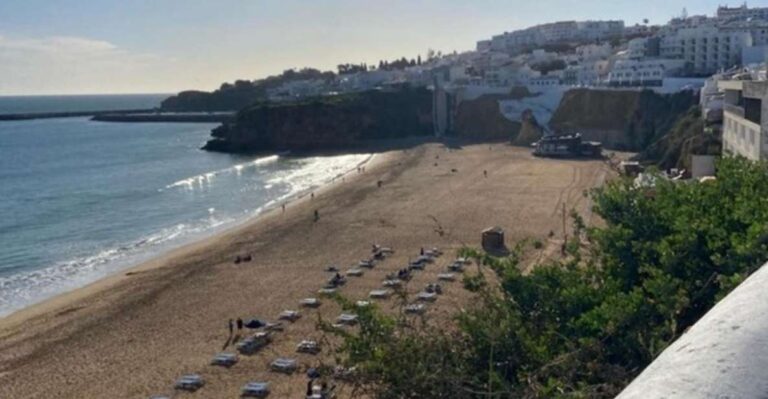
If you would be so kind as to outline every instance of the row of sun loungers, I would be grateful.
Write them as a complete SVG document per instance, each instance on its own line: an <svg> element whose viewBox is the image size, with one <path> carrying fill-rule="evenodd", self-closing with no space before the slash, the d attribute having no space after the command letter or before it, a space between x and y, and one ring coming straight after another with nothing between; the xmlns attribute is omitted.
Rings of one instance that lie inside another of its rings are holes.
<svg viewBox="0 0 768 399"><path fill-rule="evenodd" d="M339 268L333 265L326 268L326 271L335 273L319 291L320 295L331 295L347 282L345 276L358 277L363 276L365 268L371 269L375 267L376 260L380 260L395 252L390 248L374 245L372 258L360 261L357 266L350 269L343 276L339 274ZM237 343L236 350L243 355L252 355L272 342L272 332L284 330L283 322L269 322L253 319L247 322L249 328L263 328L263 331L259 331ZM243 386L241 390L242 397L264 398L270 394L269 382L252 381ZM180 377L175 383L174 388L179 390L196 391L206 384L199 374L187 374ZM270 371L291 374L298 369L298 360L281 357L270 363ZM239 359L237 353L221 352L212 357L210 365L228 368L238 363ZM302 340L296 347L296 353L316 355L322 350L315 340ZM358 315L351 313L342 313L336 320L336 327L354 326L358 324ZM386 280L383 285L388 288L396 288L401 287L403 279L410 278L410 270L405 268L406 276L401 273ZM278 320L294 323L301 318L300 312L295 310L285 310L278 315ZM329 397L327 388L313 385L312 394L307 396L308 399L319 399L323 397ZM299 305L305 308L317 308L322 304L319 299L311 297L300 300ZM392 289L372 290L369 296L374 299L386 299L392 295ZM333 378L342 379L352 374L354 369L336 368L334 372ZM408 313L422 313L426 307L422 304L409 305ZM433 253L429 253L430 256L419 257L418 261L422 263L432 262ZM370 306L370 301L361 300L356 302L356 306L360 308ZM164 397L152 397L156 399L167 399ZM251 259L241 259L237 261L247 261Z"/></svg>

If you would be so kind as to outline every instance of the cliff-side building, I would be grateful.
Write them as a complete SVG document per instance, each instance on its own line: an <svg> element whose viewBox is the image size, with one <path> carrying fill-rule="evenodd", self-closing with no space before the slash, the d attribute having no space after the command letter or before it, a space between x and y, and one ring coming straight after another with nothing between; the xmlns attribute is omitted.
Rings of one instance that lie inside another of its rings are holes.
<svg viewBox="0 0 768 399"><path fill-rule="evenodd" d="M768 159L768 81L728 80L720 80L717 87L724 91L723 122L723 154L742 156L755 161Z"/></svg>

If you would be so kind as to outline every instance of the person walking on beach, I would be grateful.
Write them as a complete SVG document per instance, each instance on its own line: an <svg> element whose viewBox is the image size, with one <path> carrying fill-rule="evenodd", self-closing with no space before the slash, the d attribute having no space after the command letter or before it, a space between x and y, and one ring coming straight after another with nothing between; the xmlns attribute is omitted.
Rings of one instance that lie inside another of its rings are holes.
<svg viewBox="0 0 768 399"><path fill-rule="evenodd" d="M320 211L316 210L314 212L314 220L316 223L319 219L319 212Z"/></svg>
<svg viewBox="0 0 768 399"><path fill-rule="evenodd" d="M487 174L487 170L484 170L483 173L484 173L484 177L487 178L488 172Z"/></svg>
<svg viewBox="0 0 768 399"><path fill-rule="evenodd" d="M286 208L285 204L282 204L282 212L284 213Z"/></svg>
<svg viewBox="0 0 768 399"><path fill-rule="evenodd" d="M240 318L239 317L236 321L238 333L243 329L243 320Z"/></svg>
<svg viewBox="0 0 768 399"><path fill-rule="evenodd" d="M234 328L234 324L232 319L229 319L228 325L229 331L229 336L231 337L233 334Z"/></svg>
<svg viewBox="0 0 768 399"><path fill-rule="evenodd" d="M312 191L311 195L311 199L314 199L314 194Z"/></svg>

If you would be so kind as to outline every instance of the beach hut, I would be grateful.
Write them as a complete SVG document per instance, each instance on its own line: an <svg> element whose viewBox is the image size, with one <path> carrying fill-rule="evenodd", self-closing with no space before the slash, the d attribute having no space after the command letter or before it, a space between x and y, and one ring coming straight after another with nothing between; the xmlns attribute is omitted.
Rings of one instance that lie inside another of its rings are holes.
<svg viewBox="0 0 768 399"><path fill-rule="evenodd" d="M505 248L504 239L504 231L501 227L495 226L483 230L481 239L482 243L482 247L487 250L496 250Z"/></svg>

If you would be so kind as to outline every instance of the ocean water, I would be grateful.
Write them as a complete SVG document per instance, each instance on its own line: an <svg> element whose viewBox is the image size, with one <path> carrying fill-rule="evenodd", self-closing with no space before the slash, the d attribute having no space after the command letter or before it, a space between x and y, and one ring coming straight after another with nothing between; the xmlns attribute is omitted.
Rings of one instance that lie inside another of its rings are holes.
<svg viewBox="0 0 768 399"><path fill-rule="evenodd" d="M127 95L73 95L51 96L0 96L0 114L25 113L56 112L101 111L139 109L151 109L159 106L163 99L167 98L169 94L131 94Z"/></svg>
<svg viewBox="0 0 768 399"><path fill-rule="evenodd" d="M370 158L370 153L327 157L295 158L278 154L248 157L199 151L214 124L183 124L179 123L135 124L93 122L85 118L67 118L0 123L0 316L99 279L171 249L231 227L302 192L313 189L356 167Z"/></svg>

